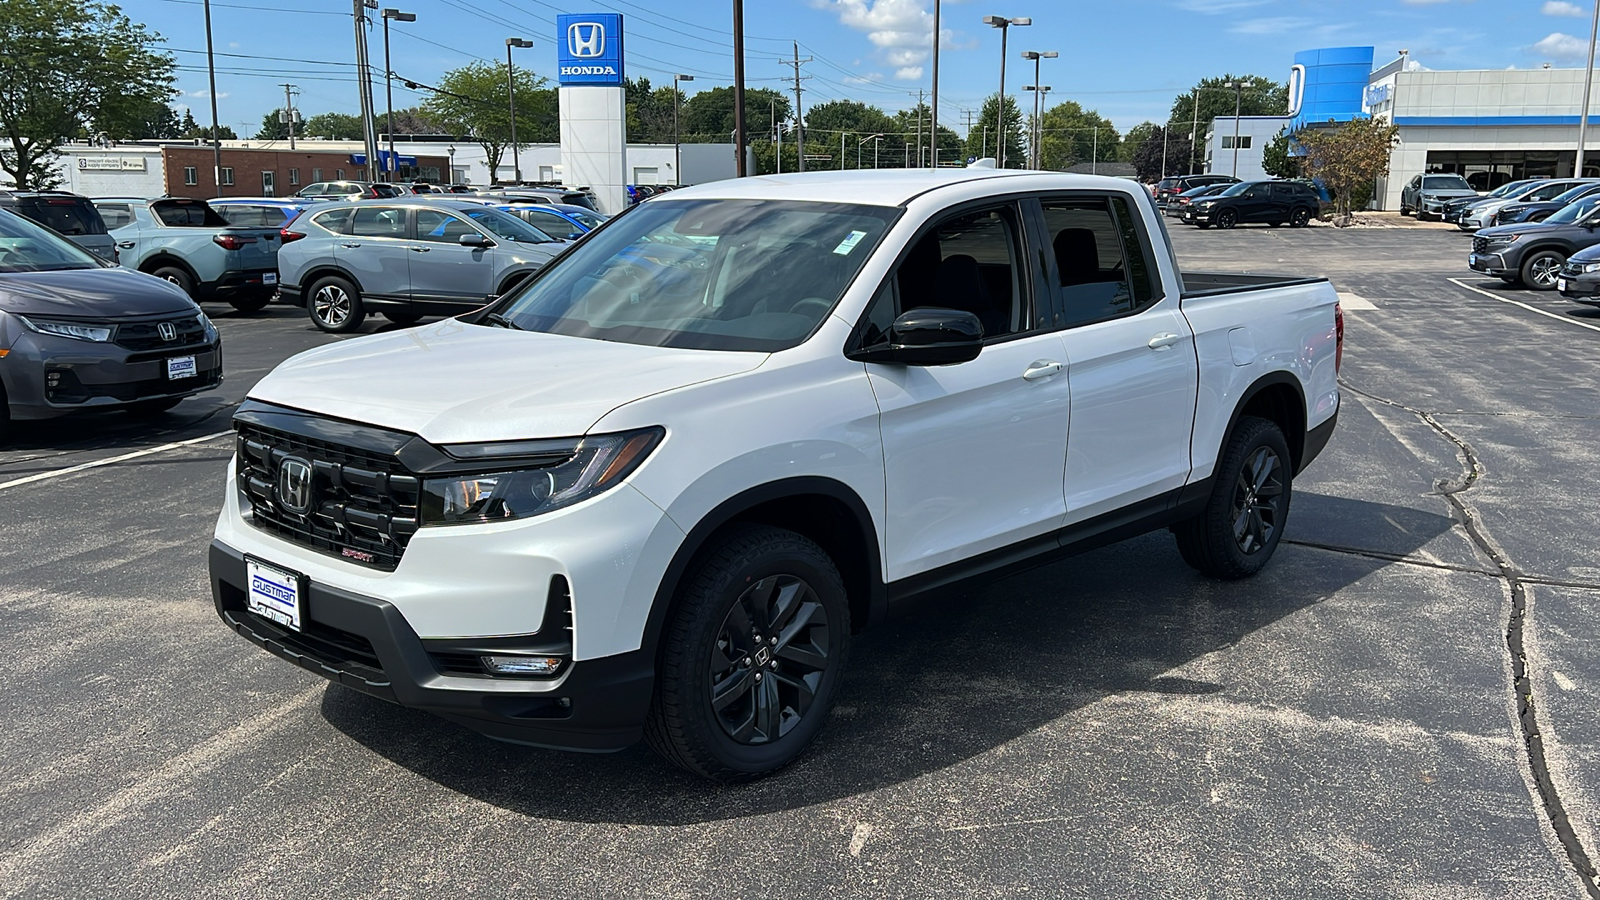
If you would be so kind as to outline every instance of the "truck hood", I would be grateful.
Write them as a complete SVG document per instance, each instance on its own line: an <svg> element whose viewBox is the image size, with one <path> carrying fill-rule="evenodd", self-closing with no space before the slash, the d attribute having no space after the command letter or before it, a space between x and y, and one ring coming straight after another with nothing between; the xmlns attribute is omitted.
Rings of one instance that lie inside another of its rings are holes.
<svg viewBox="0 0 1600 900"><path fill-rule="evenodd" d="M184 292L173 284L146 274L123 268L95 268L91 269L0 274L0 311L25 315L96 319L194 312L198 309Z"/></svg>
<svg viewBox="0 0 1600 900"><path fill-rule="evenodd" d="M474 442L583 435L609 411L635 400L688 385L749 371L761 365L769 354L654 347L471 325L450 319L433 325L352 339L302 353L285 361L249 392L252 399L418 435L434 443Z"/></svg>

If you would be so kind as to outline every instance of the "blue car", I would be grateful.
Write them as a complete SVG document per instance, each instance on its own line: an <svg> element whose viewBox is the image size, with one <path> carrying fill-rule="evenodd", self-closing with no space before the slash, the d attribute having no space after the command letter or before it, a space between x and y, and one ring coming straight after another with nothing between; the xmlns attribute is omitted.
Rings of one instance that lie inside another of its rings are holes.
<svg viewBox="0 0 1600 900"><path fill-rule="evenodd" d="M552 204L510 201L501 207L542 231L559 240L572 241L606 221L606 217L584 207L566 204Z"/></svg>
<svg viewBox="0 0 1600 900"><path fill-rule="evenodd" d="M226 219L232 226L261 226L281 228L305 210L316 205L316 201L303 198L245 198L229 197L211 200L208 205Z"/></svg>

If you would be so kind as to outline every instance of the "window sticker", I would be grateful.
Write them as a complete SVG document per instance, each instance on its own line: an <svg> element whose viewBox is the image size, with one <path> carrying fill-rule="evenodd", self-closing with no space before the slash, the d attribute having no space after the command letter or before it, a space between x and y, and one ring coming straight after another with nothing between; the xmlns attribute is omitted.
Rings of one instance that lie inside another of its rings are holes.
<svg viewBox="0 0 1600 900"><path fill-rule="evenodd" d="M857 245L866 235L866 231L853 230L834 248L833 253L840 255L849 255Z"/></svg>

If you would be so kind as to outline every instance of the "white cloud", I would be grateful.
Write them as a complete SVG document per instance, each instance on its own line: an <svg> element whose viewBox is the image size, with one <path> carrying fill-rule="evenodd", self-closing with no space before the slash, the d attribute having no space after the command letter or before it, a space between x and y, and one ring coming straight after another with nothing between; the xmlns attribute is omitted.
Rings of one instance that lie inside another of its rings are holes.
<svg viewBox="0 0 1600 900"><path fill-rule="evenodd" d="M1311 24L1311 20L1295 17L1266 17L1240 21L1229 29L1232 33L1252 35L1271 35L1303 30Z"/></svg>
<svg viewBox="0 0 1600 900"><path fill-rule="evenodd" d="M1273 0L1180 0L1175 5L1180 9L1191 12L1213 15L1267 4Z"/></svg>
<svg viewBox="0 0 1600 900"><path fill-rule="evenodd" d="M1547 16L1561 17L1584 18L1588 15L1587 11L1580 7L1564 0L1547 0L1541 8L1541 13Z"/></svg>
<svg viewBox="0 0 1600 900"><path fill-rule="evenodd" d="M924 0L813 0L812 6L836 12L842 25L863 33L877 49L880 62L896 69L895 78L903 80L921 79L924 70L921 64L931 57L931 42L933 30L933 17ZM954 44L955 31L943 28L940 38L942 47L950 47Z"/></svg>
<svg viewBox="0 0 1600 900"><path fill-rule="evenodd" d="M1564 60L1581 59L1588 53L1588 43L1580 38L1558 32L1551 34L1534 44L1530 49L1537 55Z"/></svg>
<svg viewBox="0 0 1600 900"><path fill-rule="evenodd" d="M201 89L196 91L179 91L179 96L203 99L210 97L209 91L205 89ZM227 92L220 92L216 95L219 100L228 98L231 95Z"/></svg>
<svg viewBox="0 0 1600 900"><path fill-rule="evenodd" d="M921 66L909 66L897 69L894 77L897 79L914 81L922 78L925 69Z"/></svg>

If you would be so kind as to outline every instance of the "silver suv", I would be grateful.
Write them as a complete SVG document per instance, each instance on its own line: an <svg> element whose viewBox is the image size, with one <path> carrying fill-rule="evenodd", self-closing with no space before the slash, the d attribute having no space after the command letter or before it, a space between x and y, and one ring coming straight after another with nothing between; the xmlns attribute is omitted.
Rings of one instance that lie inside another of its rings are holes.
<svg viewBox="0 0 1600 900"><path fill-rule="evenodd" d="M306 212L284 229L279 261L282 299L307 308L311 322L324 331L342 333L358 329L369 312L379 312L396 324L409 325L428 315L454 315L483 306L489 296L503 294L543 266L566 246L505 211L476 202L417 196L400 199L332 203Z"/></svg>

